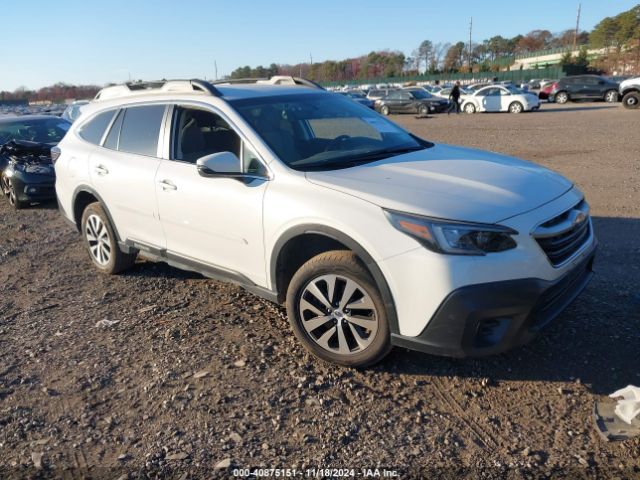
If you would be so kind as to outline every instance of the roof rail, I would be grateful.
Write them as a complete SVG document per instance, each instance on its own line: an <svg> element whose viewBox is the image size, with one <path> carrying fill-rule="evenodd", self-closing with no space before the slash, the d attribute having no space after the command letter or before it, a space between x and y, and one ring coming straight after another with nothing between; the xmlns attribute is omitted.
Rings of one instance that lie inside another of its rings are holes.
<svg viewBox="0 0 640 480"><path fill-rule="evenodd" d="M304 78L282 75L278 75L270 78L246 78L222 80L211 82L216 85L227 84L249 84L251 83L277 85L294 85L305 86L310 88L325 89L315 82Z"/></svg>
<svg viewBox="0 0 640 480"><path fill-rule="evenodd" d="M106 87L100 90L94 98L94 100L104 100L122 97L152 93L169 92L201 92L218 97L223 95L212 84L206 81L195 79L189 80L174 80L164 81L144 82L128 83Z"/></svg>

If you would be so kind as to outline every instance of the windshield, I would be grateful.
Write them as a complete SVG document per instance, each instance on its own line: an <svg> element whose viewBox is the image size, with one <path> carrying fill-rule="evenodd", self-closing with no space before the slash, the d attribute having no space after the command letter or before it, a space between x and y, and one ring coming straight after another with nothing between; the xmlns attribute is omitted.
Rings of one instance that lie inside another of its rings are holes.
<svg viewBox="0 0 640 480"><path fill-rule="evenodd" d="M432 98L432 95L424 90L420 89L415 89L417 90L410 90L410 91L416 99L425 99Z"/></svg>
<svg viewBox="0 0 640 480"><path fill-rule="evenodd" d="M11 140L23 140L41 143L57 143L63 138L70 126L69 122L58 117L52 117L41 119L34 119L18 118L14 120L1 122L0 125L0 145L8 142Z"/></svg>
<svg viewBox="0 0 640 480"><path fill-rule="evenodd" d="M510 93L515 94L520 94L524 93L522 90L512 85L505 85L504 88L506 88Z"/></svg>
<svg viewBox="0 0 640 480"><path fill-rule="evenodd" d="M368 108L351 101L339 95L320 93L244 99L230 102L239 113L254 129L281 160L290 167L299 170L331 169L344 168L415 150L426 148L429 144L416 138Z"/></svg>

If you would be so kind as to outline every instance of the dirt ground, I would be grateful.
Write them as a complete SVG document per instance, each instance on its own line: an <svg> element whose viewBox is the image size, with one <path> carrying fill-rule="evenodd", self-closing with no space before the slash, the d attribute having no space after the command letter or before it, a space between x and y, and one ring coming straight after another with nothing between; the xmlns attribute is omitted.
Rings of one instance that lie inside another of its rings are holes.
<svg viewBox="0 0 640 480"><path fill-rule="evenodd" d="M607 443L593 430L593 404L618 388L640 382L640 113L604 104L587 103L562 106L543 105L541 112L521 114L438 115L419 120L410 115L391 117L424 138L516 155L552 168L575 180L589 200L600 244L595 278L581 297L531 344L492 358L455 360L395 349L383 363L362 372L324 364L309 356L291 335L282 309L237 288L163 265L141 261L128 273L110 278L95 273L77 235L62 220L54 204L14 212L0 199L0 477L141 478L172 475L176 478L233 478L233 468L265 467L298 469L347 468L363 479L362 468L387 468L402 478L523 478L640 478L640 437L621 443Z"/></svg>

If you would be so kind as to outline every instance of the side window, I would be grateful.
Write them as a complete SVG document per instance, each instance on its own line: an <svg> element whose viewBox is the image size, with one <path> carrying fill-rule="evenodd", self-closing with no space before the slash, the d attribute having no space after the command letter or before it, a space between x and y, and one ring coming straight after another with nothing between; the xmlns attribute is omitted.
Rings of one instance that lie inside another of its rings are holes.
<svg viewBox="0 0 640 480"><path fill-rule="evenodd" d="M97 115L80 127L79 133L80 137L89 142L96 145L99 145L106 129L110 123L116 111L111 109L111 111L103 112Z"/></svg>
<svg viewBox="0 0 640 480"><path fill-rule="evenodd" d="M209 111L191 108L177 107L173 118L172 153L172 159L195 163L198 158L215 153L229 151L241 158L241 139L222 117Z"/></svg>
<svg viewBox="0 0 640 480"><path fill-rule="evenodd" d="M151 105L149 106L142 106L130 107L125 110L120 131L118 150L125 152L149 156L157 156L157 151L159 134L165 109L165 105Z"/></svg>
<svg viewBox="0 0 640 480"><path fill-rule="evenodd" d="M410 100L414 97L413 96L411 93L407 92L400 92L400 99L403 100Z"/></svg>
<svg viewBox="0 0 640 480"><path fill-rule="evenodd" d="M120 110L116 119L112 125L110 130L106 138L103 146L110 149L117 150L119 146L119 138L124 116L125 110Z"/></svg>
<svg viewBox="0 0 640 480"><path fill-rule="evenodd" d="M393 91L388 94L387 99L393 100L397 100L401 99L401 92L397 91Z"/></svg>

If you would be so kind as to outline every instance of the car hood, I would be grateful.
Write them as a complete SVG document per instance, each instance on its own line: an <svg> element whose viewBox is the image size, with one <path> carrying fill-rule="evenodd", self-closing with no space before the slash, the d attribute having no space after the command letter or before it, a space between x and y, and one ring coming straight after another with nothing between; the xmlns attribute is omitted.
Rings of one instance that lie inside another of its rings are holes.
<svg viewBox="0 0 640 480"><path fill-rule="evenodd" d="M572 188L572 183L564 177L549 170L524 161L498 154L477 150L439 144L427 149L396 156L359 166L337 170L306 172L306 178L312 183L357 197L388 209L445 219L486 223L494 223L539 207L560 196Z"/></svg>
<svg viewBox="0 0 640 480"><path fill-rule="evenodd" d="M640 82L640 77L635 77L633 78L627 79L622 81L619 85L620 90L622 90L632 85L633 84L639 84Z"/></svg>

